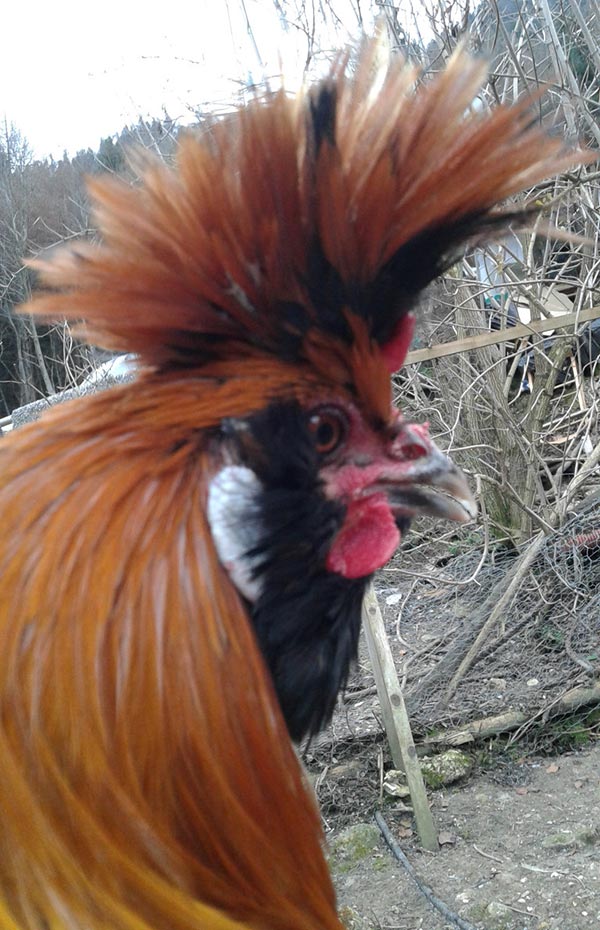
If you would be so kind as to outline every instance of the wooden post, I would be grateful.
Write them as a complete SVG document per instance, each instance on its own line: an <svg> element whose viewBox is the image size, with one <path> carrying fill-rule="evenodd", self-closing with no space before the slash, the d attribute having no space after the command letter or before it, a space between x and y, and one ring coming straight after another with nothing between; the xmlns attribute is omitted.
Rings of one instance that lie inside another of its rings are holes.
<svg viewBox="0 0 600 930"><path fill-rule="evenodd" d="M363 620L367 643L382 711L384 723L395 767L404 771L410 793L419 838L422 846L429 851L439 851L437 834L427 799L426 791L411 731L410 724L382 617L373 587L369 584L363 604Z"/></svg>

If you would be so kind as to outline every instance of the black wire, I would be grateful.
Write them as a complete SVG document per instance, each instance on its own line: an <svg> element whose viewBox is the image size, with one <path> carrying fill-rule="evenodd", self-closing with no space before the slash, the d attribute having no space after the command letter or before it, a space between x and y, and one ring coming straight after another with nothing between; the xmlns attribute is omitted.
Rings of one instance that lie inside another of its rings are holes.
<svg viewBox="0 0 600 930"><path fill-rule="evenodd" d="M388 846L393 854L403 866L420 891L431 905L442 914L445 919L449 920L461 930L479 930L474 925L462 918L454 912L439 898L435 895L431 888L422 882L407 858L394 838L382 814L376 810L374 818Z"/></svg>

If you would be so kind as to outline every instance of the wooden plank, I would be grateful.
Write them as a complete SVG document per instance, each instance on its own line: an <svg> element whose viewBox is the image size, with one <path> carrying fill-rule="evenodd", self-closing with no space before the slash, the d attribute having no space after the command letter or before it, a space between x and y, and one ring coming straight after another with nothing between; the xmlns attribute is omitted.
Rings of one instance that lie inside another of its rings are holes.
<svg viewBox="0 0 600 930"><path fill-rule="evenodd" d="M584 310L525 324L518 324L513 327L482 333L459 340L440 344L424 349L415 350L407 354L404 365L415 364L420 362L452 355L526 337L530 335L550 330L556 330L600 318L600 307L594 307Z"/></svg>
<svg viewBox="0 0 600 930"><path fill-rule="evenodd" d="M399 728L395 725L393 708L390 699L391 690L400 691L399 682L394 682L395 668L391 661L392 671L386 675L386 667L391 666L388 654L389 646L380 612L372 586L368 587L363 604L363 622L367 644L385 729L394 767L399 770L404 771L404 761L399 736ZM390 683L385 679L391 679Z"/></svg>
<svg viewBox="0 0 600 930"><path fill-rule="evenodd" d="M372 585L368 586L363 605L363 623L387 735L395 767L404 771L410 793L417 829L422 846L429 851L438 851L439 847L436 830L431 813L406 709L383 620Z"/></svg>

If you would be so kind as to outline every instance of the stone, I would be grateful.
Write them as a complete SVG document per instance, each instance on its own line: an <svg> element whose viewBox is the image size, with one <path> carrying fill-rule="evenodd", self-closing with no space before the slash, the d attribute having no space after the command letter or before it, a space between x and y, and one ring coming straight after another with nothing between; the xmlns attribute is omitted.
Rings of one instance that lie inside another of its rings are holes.
<svg viewBox="0 0 600 930"><path fill-rule="evenodd" d="M401 798L408 797L410 793L406 781L405 774L399 770L391 769L386 772L383 781L383 788L386 793L392 797Z"/></svg>
<svg viewBox="0 0 600 930"><path fill-rule="evenodd" d="M455 782L467 776L473 769L473 760L469 755L457 749L450 749L433 757L424 757L421 761L421 769L426 785L431 788L438 788Z"/></svg>
<svg viewBox="0 0 600 930"><path fill-rule="evenodd" d="M591 827L575 824L571 830L565 831L561 831L555 834L551 834L543 838L541 842L541 846L546 849L562 850L569 849L578 849L588 847L600 843L600 828L596 826Z"/></svg>
<svg viewBox="0 0 600 930"><path fill-rule="evenodd" d="M379 830L374 824L364 823L358 823L343 830L330 844L330 863L332 868L342 872L346 872L365 859L370 857L378 849L381 838Z"/></svg>
<svg viewBox="0 0 600 930"><path fill-rule="evenodd" d="M347 905L340 908L339 915L341 921L346 928L346 930L372 930L372 924L368 921L353 908Z"/></svg>
<svg viewBox="0 0 600 930"><path fill-rule="evenodd" d="M497 901L491 901L486 907L485 909L487 916L494 919L503 918L514 916L514 912L504 903Z"/></svg>

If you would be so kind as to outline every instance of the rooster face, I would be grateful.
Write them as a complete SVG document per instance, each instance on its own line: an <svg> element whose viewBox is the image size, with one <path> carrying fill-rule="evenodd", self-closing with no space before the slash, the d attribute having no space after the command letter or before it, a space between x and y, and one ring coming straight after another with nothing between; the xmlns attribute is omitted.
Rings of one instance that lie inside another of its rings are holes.
<svg viewBox="0 0 600 930"><path fill-rule="evenodd" d="M245 598L292 737L298 739L317 732L328 721L357 651L363 593L369 576L389 560L416 514L429 514L464 522L476 515L474 502L461 471L432 443L426 427L408 423L393 409L386 423L371 422L352 400L326 392L307 401L279 401L247 419L226 421L220 434L220 464L209 490L208 515L218 553L234 584Z"/></svg>

